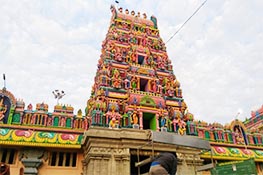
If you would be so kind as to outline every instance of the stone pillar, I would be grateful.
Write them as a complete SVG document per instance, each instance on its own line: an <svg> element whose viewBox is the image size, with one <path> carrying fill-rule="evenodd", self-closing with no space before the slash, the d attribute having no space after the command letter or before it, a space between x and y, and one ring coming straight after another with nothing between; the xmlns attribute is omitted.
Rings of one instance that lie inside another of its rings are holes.
<svg viewBox="0 0 263 175"><path fill-rule="evenodd" d="M115 155L114 158L117 166L116 169L116 173L114 174L119 175L128 174L126 173L130 174L130 156L128 155Z"/></svg>
<svg viewBox="0 0 263 175"><path fill-rule="evenodd" d="M21 151L20 159L23 164L25 168L24 173L24 175L38 175L38 168L42 165L44 156L46 156L45 151L43 150L38 149L34 148L30 148Z"/></svg>
<svg viewBox="0 0 263 175"><path fill-rule="evenodd" d="M160 131L159 122L159 114L156 113L156 131Z"/></svg>
<svg viewBox="0 0 263 175"><path fill-rule="evenodd" d="M140 129L143 129L143 115L141 111L139 113L140 127Z"/></svg>
<svg viewBox="0 0 263 175"><path fill-rule="evenodd" d="M24 158L21 160L24 166L25 166L24 175L37 175L38 173L38 168L43 162L44 161L37 158Z"/></svg>
<svg viewBox="0 0 263 175"><path fill-rule="evenodd" d="M85 175L91 174L94 175L110 175L114 174L117 175L130 174L130 163L129 165L130 160L129 149L125 149L98 147L92 147L87 156L85 156L85 162L86 162L83 169Z"/></svg>
<svg viewBox="0 0 263 175"><path fill-rule="evenodd" d="M82 173L83 171L82 175L83 175L83 173L87 172L87 162L84 160L82 160Z"/></svg>

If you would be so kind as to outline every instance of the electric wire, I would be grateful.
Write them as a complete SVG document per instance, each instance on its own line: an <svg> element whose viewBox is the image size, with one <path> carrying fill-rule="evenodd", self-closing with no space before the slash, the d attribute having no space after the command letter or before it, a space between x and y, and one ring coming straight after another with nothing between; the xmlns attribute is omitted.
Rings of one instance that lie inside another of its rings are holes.
<svg viewBox="0 0 263 175"><path fill-rule="evenodd" d="M166 44L179 32L190 19L201 9L202 6L203 8L204 4L208 1L206 0L194 11L194 12L180 27L166 42L165 44Z"/></svg>

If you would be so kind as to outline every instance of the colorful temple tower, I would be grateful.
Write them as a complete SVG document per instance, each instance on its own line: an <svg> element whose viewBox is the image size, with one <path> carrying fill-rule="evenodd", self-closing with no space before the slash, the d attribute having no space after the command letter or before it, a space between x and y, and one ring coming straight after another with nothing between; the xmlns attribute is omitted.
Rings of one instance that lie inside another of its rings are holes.
<svg viewBox="0 0 263 175"><path fill-rule="evenodd" d="M102 48L91 96L87 103L87 107L84 115L81 110L74 114L74 108L69 105L57 104L50 113L48 104L40 103L34 108L32 104L26 106L23 100L16 99L13 94L4 88L0 92L0 166L5 168L2 172L23 175L51 174L62 175L74 174L93 175L127 175L147 174L150 165L143 161L148 160L151 156L164 152L176 152L178 156L178 174L190 174L207 175L216 173L216 169L210 172L204 164L214 163L218 165L214 168L225 164L229 167L234 167L235 163L245 164L247 169L247 162L239 163L246 160L251 164L250 168L256 171L259 175L263 173L263 107L251 113L251 117L243 122L235 119L231 123L224 126L219 123L208 124L204 121L194 120L193 115L189 113L180 88L180 84L173 72L171 63L166 51L165 45L160 36L157 24L157 19L153 16L148 20L146 14L124 11L121 7L117 11L113 5L111 8L112 16L109 29L105 40L102 44ZM233 175L234 168L223 171ZM235 166L235 174L240 168Z"/></svg>
<svg viewBox="0 0 263 175"><path fill-rule="evenodd" d="M187 112L187 107L182 96L182 92L179 82L174 74L172 64L167 54L165 44L161 38L157 24L157 20L153 15L148 20L146 14L142 14L120 8L118 10L113 6L111 6L112 17L106 38L103 42L97 71L92 89L91 96L87 103L86 116L89 118L90 124L89 130L85 132L83 141L84 157L84 174L135 174L146 173L149 169L149 165L139 167L135 167L136 162L154 155L164 151L173 152L177 151L178 157L182 160L178 172L185 174L190 174L194 173L194 167L202 164L199 145L193 143L200 138L190 136L186 136L186 133L190 135L195 133L192 129L186 130L187 124L193 121L193 115ZM163 140L164 142L152 143L153 139L162 140L162 138L171 138L171 141ZM187 146L182 143L192 140L192 145ZM172 145L173 139L178 141ZM95 167L107 167L101 169Z"/></svg>
<svg viewBox="0 0 263 175"><path fill-rule="evenodd" d="M254 159L257 170L257 172L262 173L263 148L262 139L262 133L254 133L247 129L243 122L234 119L230 124L224 126L218 123L209 124L201 121L194 121L193 115L188 112L186 104L183 99L180 84L173 72L171 62L167 54L165 45L160 36L157 24L157 20L153 15L148 20L146 14L135 13L134 11L123 10L122 8L116 9L113 5L111 8L112 16L109 29L105 39L102 44L102 48L91 96L87 104L86 116L89 118L91 128L85 132L83 144L84 154L83 167L84 165L84 174L121 174L135 174L146 172L149 167L136 170L135 163L140 159L146 158L153 154L163 152L161 151L177 152L180 161L178 172L180 174L196 174L198 169L200 174L210 174L210 171L199 166L202 164L207 164L211 163L210 169L216 164L225 163L229 161L240 161L248 159ZM192 140L198 138L209 141L211 151L202 152L202 149L195 145L191 141L191 148L183 144L189 136ZM159 132L158 136L170 138L169 134L173 134L174 138L170 140L177 140L175 145L167 143L152 143L154 146L154 153L152 152L153 148L149 145L149 138L153 140L154 132ZM95 166L109 168L97 170ZM119 128L115 131L111 128ZM180 139L176 137L181 135ZM252 121L261 119L257 118Z"/></svg>
<svg viewBox="0 0 263 175"><path fill-rule="evenodd" d="M187 107L182 96L182 92L179 82L173 72L173 68L167 54L165 44L161 38L157 25L157 20L153 15L148 20L146 15L125 10L125 12L120 8L118 12L113 6L111 7L112 15L110 26L106 38L102 44L101 55L98 64L98 68L90 99L88 100L87 113L86 115L90 117L92 126L115 127L127 128L148 129L159 131L163 130L171 132L180 132L182 135L185 131L186 121L193 121L193 116L186 111Z"/></svg>

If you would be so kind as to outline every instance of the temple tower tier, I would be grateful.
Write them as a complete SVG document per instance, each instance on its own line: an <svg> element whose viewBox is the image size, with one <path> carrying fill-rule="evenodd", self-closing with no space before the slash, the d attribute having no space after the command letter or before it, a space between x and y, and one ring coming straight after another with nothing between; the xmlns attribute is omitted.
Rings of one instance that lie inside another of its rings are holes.
<svg viewBox="0 0 263 175"><path fill-rule="evenodd" d="M112 128L121 128L150 129L156 131L165 131L185 134L186 128L186 122L193 119L192 114L188 113L187 106L183 99L180 84L173 72L171 61L168 57L165 45L160 36L159 30L157 26L157 20L153 15L148 20L146 14L141 15L132 11L130 14L128 10L123 11L121 7L118 11L114 6L111 6L112 16L106 38L103 42L97 71L95 78L90 99L88 100L86 114L91 120L91 125Z"/></svg>

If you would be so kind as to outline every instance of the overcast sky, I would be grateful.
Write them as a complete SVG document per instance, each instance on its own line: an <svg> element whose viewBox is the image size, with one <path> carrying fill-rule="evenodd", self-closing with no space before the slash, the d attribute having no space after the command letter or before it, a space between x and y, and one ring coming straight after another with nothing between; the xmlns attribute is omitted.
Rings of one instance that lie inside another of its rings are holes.
<svg viewBox="0 0 263 175"><path fill-rule="evenodd" d="M49 110L51 113L56 102L52 93L55 89L63 90L67 93L60 102L64 104L71 104L75 109L75 114L79 108L84 110L91 91L101 50L101 45L106 35L111 17L110 6L115 1L109 0L9 0L0 0L0 73L6 73L6 88L13 93L16 98L23 99L26 104L32 103L35 109L36 103L46 102L49 106ZM223 124L231 122L240 111L242 113L237 117L242 120L246 117L250 117L251 110L258 109L263 103L263 0L209 0L200 10L171 41L166 44L169 57L172 61L174 72L182 87L183 95L190 112L194 114L195 119L205 121L209 123L218 122ZM145 13L149 16L153 15L157 17L160 34L163 40L167 41L194 11L202 4L203 0L133 0L129 1L119 0L118 6L137 12ZM5 86L1 78L0 86Z"/></svg>

